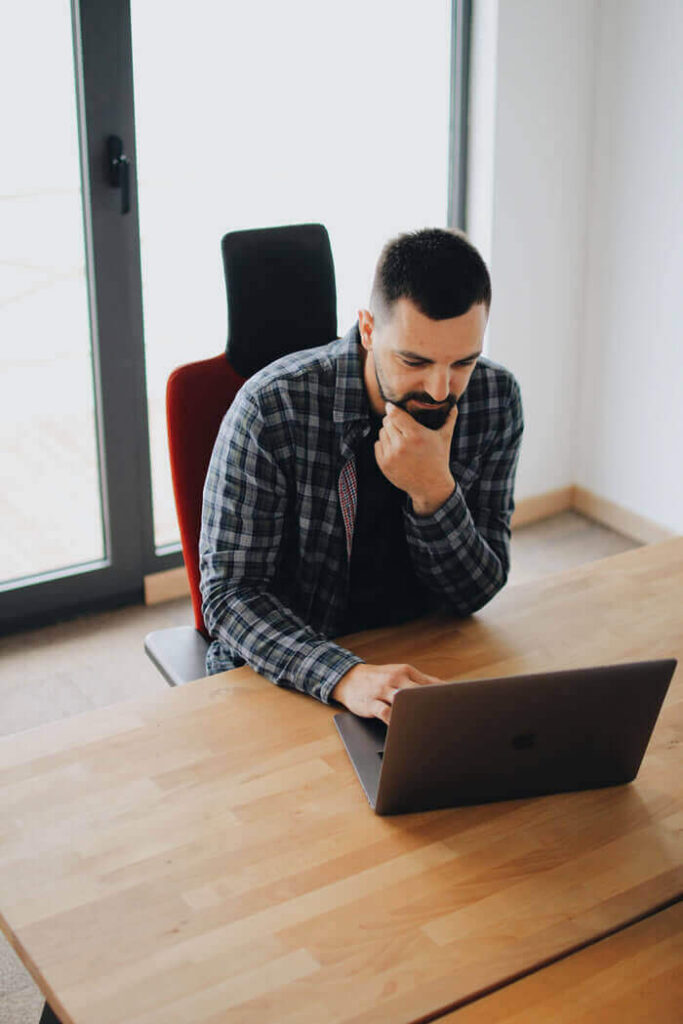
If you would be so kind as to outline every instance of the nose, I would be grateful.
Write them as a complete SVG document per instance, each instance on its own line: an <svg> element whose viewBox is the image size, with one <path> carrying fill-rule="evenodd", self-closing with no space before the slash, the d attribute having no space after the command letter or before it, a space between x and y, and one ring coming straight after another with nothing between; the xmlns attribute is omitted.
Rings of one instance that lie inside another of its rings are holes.
<svg viewBox="0 0 683 1024"><path fill-rule="evenodd" d="M430 370L426 382L426 389L431 398L436 402L440 403L446 401L449 395L449 368L433 366Z"/></svg>

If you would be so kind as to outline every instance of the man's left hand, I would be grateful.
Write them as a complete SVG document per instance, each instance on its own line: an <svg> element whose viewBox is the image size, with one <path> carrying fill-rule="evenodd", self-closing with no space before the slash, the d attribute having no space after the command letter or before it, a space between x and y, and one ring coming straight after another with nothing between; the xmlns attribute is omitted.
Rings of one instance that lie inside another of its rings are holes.
<svg viewBox="0 0 683 1024"><path fill-rule="evenodd" d="M445 423L439 430L431 430L419 423L407 412L387 401L386 412L375 448L375 455L378 466L389 481L410 496L416 516L428 516L434 514L450 496L456 485L450 469L450 449L458 411L457 405L453 406Z"/></svg>

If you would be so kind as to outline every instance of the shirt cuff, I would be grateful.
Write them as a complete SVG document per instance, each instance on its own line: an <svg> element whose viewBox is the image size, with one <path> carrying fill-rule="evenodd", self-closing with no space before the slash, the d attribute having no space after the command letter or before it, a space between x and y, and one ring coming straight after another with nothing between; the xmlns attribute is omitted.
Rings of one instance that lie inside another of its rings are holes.
<svg viewBox="0 0 683 1024"><path fill-rule="evenodd" d="M454 489L448 499L431 516L417 516L413 510L412 502L408 498L405 511L414 532L418 535L423 534L428 537L460 528L470 515L460 484L456 482Z"/></svg>
<svg viewBox="0 0 683 1024"><path fill-rule="evenodd" d="M305 692L327 704L331 703L331 694L337 684L346 673L357 664L363 663L363 659L332 642L325 642L312 647L298 665L292 681L297 690Z"/></svg>

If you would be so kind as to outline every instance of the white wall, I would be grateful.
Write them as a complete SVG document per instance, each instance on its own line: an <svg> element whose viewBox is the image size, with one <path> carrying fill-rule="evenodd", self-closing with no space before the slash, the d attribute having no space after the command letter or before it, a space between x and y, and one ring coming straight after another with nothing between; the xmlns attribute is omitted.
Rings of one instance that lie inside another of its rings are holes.
<svg viewBox="0 0 683 1024"><path fill-rule="evenodd" d="M681 97L682 8L678 0L504 0L476 0L474 16L468 231L490 261L494 298L486 351L516 372L523 390L527 427L518 477L517 499L577 483L669 529L683 530L681 495L683 433L680 408L681 356L676 344L683 324L681 246L673 241L681 224Z"/></svg>
<svg viewBox="0 0 683 1024"><path fill-rule="evenodd" d="M581 426L577 483L675 532L683 532L683 7L680 0L660 0L653 4L637 0L603 0L598 7L597 32L596 114L591 175L585 285L586 302L579 411Z"/></svg>
<svg viewBox="0 0 683 1024"><path fill-rule="evenodd" d="M474 94L470 120L475 152L487 149L478 136L493 133L490 260L493 288L493 307L487 337L487 354L514 371L521 384L525 409L526 431L515 493L518 499L563 487L575 482L577 443L577 343L581 325L587 194L593 66L592 50L594 15L592 0L478 0L473 28L473 95L492 41L484 39L495 20L491 8L497 6L497 62L494 121L482 127L477 118L479 98ZM482 186L490 171L470 167L469 231L474 243L489 251L484 229Z"/></svg>
<svg viewBox="0 0 683 1024"><path fill-rule="evenodd" d="M493 194L495 175L495 137L497 85L498 0L474 0L470 49L467 187L466 212L468 234L477 246L487 264L490 266L493 228ZM486 339L487 347L491 332L489 328Z"/></svg>

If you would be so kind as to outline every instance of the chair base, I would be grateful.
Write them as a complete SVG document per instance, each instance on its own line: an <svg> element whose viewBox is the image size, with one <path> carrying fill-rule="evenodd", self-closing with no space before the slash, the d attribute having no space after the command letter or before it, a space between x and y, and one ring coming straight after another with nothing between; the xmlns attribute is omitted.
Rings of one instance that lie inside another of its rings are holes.
<svg viewBox="0 0 683 1024"><path fill-rule="evenodd" d="M182 626L154 631L146 636L144 643L146 653L168 683L173 687L207 676L205 662L209 643L194 627Z"/></svg>

